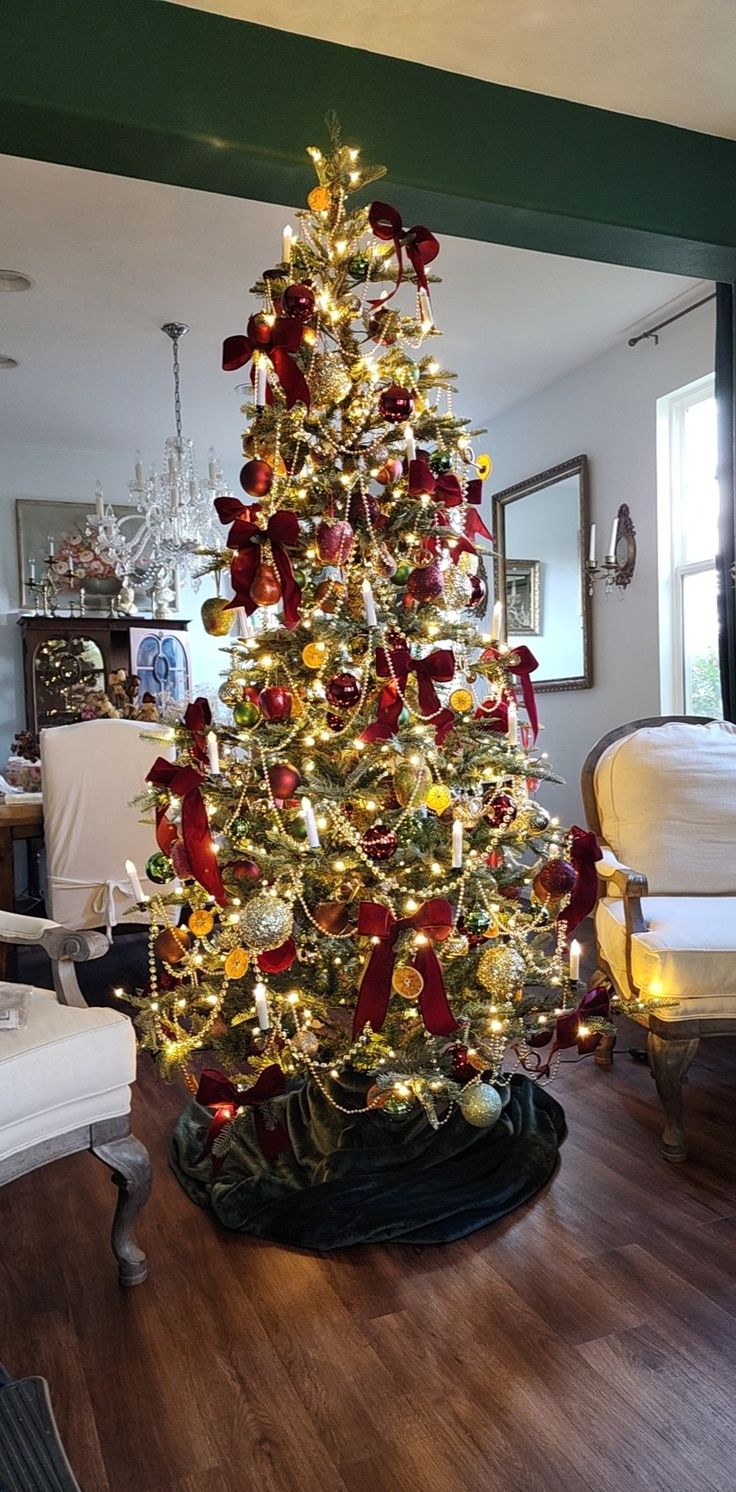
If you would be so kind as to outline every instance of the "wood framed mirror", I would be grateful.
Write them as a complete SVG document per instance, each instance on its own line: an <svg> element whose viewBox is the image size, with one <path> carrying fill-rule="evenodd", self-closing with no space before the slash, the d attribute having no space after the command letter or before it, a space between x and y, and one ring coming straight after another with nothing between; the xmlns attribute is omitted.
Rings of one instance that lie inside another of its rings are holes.
<svg viewBox="0 0 736 1492"><path fill-rule="evenodd" d="M592 687L591 607L584 561L589 522L588 462L584 453L495 494L492 501L496 554L494 561L494 596L504 604L503 636L509 645L527 644L540 664L534 676L535 689L550 692Z"/></svg>

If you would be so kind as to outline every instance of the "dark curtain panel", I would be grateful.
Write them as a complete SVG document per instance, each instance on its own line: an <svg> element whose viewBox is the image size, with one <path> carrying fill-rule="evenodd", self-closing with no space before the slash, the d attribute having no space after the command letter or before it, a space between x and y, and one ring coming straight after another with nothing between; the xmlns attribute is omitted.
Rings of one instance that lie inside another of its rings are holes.
<svg viewBox="0 0 736 1492"><path fill-rule="evenodd" d="M736 722L736 588L733 568L736 561L736 421L734 413L734 362L735 350L734 327L734 290L731 284L718 284L716 303L717 312L716 331L715 374L718 428L718 473L720 493L718 576L719 655L724 719Z"/></svg>

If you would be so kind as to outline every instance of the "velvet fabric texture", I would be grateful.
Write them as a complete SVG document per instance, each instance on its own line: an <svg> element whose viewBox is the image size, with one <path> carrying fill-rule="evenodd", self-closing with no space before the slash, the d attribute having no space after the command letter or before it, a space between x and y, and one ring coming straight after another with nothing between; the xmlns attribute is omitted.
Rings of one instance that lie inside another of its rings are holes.
<svg viewBox="0 0 736 1492"><path fill-rule="evenodd" d="M226 1227L294 1247L325 1251L362 1243L399 1242L430 1245L460 1238L496 1221L531 1198L552 1176L566 1128L562 1107L550 1094L527 1078L516 1074L502 1094L505 1109L492 1129L472 1128L456 1109L440 1130L433 1130L420 1110L394 1119L379 1111L353 1117L335 1110L311 1079L273 1102L289 1134L290 1147L267 1165L255 1137L253 1113L247 1112L236 1121L231 1144L218 1170L203 1152L212 1112L191 1101L173 1131L171 1161L176 1176L193 1201L210 1209ZM333 1098L345 1107L363 1108L369 1083L362 1074L347 1074L338 1081L328 1080Z"/></svg>

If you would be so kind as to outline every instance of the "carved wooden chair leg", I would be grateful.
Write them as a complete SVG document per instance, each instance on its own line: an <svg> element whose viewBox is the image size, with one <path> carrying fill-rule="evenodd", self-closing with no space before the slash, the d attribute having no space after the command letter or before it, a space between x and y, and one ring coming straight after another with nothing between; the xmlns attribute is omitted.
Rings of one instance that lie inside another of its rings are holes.
<svg viewBox="0 0 736 1492"><path fill-rule="evenodd" d="M133 1232L135 1221L150 1195L152 1176L150 1158L143 1144L130 1134L110 1139L103 1133L97 1136L95 1129L104 1131L105 1125L93 1126L90 1150L112 1170L112 1181L120 1188L112 1229L112 1248L119 1265L119 1280L121 1285L132 1286L141 1283L147 1278L148 1268L146 1257L134 1241Z"/></svg>
<svg viewBox="0 0 736 1492"><path fill-rule="evenodd" d="M651 1031L648 1035L648 1048L652 1072L665 1115L665 1123L662 1136L662 1157L671 1162L680 1162L686 1160L686 1150L682 1122L682 1085L685 1074L697 1050L699 1039L667 1039Z"/></svg>
<svg viewBox="0 0 736 1492"><path fill-rule="evenodd" d="M601 1068L607 1069L611 1069L613 1065L613 1054L616 1043L616 1034L603 1034L594 1052L594 1063Z"/></svg>

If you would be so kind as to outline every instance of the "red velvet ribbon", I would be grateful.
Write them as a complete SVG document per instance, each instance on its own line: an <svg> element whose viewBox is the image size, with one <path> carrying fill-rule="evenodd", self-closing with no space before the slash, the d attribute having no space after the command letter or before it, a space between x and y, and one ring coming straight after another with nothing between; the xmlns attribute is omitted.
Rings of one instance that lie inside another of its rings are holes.
<svg viewBox="0 0 736 1492"><path fill-rule="evenodd" d="M409 463L408 482L409 495L416 497L423 495L433 496L439 505L446 509L460 506L464 499L469 505L464 525L466 538L471 541L479 535L492 543L493 537L481 516L475 509L481 505L483 484L479 478L470 479L464 493L458 477L453 472L443 473L435 478L425 457L420 456ZM456 559L461 551L455 544L453 554ZM475 547L471 545L468 552L475 553Z"/></svg>
<svg viewBox="0 0 736 1492"><path fill-rule="evenodd" d="M304 329L303 322L296 317L276 317L268 337L263 337L259 328L259 336L252 335L256 330L253 317L249 320L247 330L250 335L234 335L226 338L223 344L222 368L226 371L235 371L249 362L256 350L269 358L286 397L287 408L291 409L296 402L302 401L308 410L310 406L310 391L304 375L294 360L293 355L301 346ZM273 393L267 384L266 397L268 403L273 403ZM254 368L251 372L251 382L255 379Z"/></svg>
<svg viewBox="0 0 736 1492"><path fill-rule="evenodd" d="M599 1043L601 1034L597 1032L587 1037L580 1038L578 1033L581 1025L585 1025L587 1020L594 1017L606 1019L610 1018L610 991L604 986L595 986L583 995L577 1007L558 1016L555 1025L553 1040L544 1063L533 1069L535 1078L549 1076L552 1058L558 1052L576 1046L582 1052L591 1052Z"/></svg>
<svg viewBox="0 0 736 1492"><path fill-rule="evenodd" d="M256 1137L265 1159L271 1163L289 1144L288 1133L281 1120L271 1129L258 1111L261 1104L284 1093L286 1085L283 1071L278 1064L272 1064L260 1073L256 1082L250 1088L239 1089L221 1071L206 1068L201 1075L195 1101L206 1107L214 1108L215 1112L198 1161L210 1154L218 1134L234 1117L238 1107L253 1107ZM223 1157L213 1157L213 1170L218 1171L223 1162Z"/></svg>
<svg viewBox="0 0 736 1492"><path fill-rule="evenodd" d="M369 1021L374 1031L382 1030L391 994L391 984L396 955L395 946L400 933L410 929L423 932L429 941L417 949L412 959L412 965L422 976L424 983L418 1003L425 1026L434 1035L450 1036L458 1027L447 1000L441 966L432 944L447 938L452 930L452 907L445 898L428 899L412 916L395 919L389 908L380 903L360 901L358 909L357 935L379 939L372 948L362 975L353 1023L353 1037L357 1036Z"/></svg>
<svg viewBox="0 0 736 1492"><path fill-rule="evenodd" d="M539 725L538 714L532 681L530 675L538 666L537 660L526 645L516 646L507 653L501 653L498 647L495 643L483 653L482 658L487 659L491 658L500 662L507 672L519 678L522 696L535 739L538 734Z"/></svg>
<svg viewBox="0 0 736 1492"><path fill-rule="evenodd" d="M400 214L395 208L384 202L376 201L371 204L369 211L369 223L375 236L381 240L393 242L398 265L396 284L390 295L378 298L370 302L373 306L381 306L393 297L402 282L403 274L402 249L405 249L419 285L429 298L430 293L425 267L437 257L440 247L438 240L424 225L418 224L407 229L403 226Z"/></svg>
<svg viewBox="0 0 736 1492"><path fill-rule="evenodd" d="M423 659L414 660L404 645L389 652L379 646L376 651L376 675L392 681L380 692L377 719L367 727L362 738L367 742L386 740L396 733L403 704L401 696L405 690L409 673L414 672L417 679L419 704L422 714L434 726L437 745L441 744L455 720L453 712L446 708L440 708L440 702L434 686L436 682L448 683L454 678L455 660L451 649L438 649ZM398 686L393 681L395 676Z"/></svg>
<svg viewBox="0 0 736 1492"><path fill-rule="evenodd" d="M281 945L274 949L265 950L257 955L258 966L261 971L268 974L276 974L286 971L293 963L296 957L297 952L295 940L291 937Z"/></svg>
<svg viewBox="0 0 736 1492"><path fill-rule="evenodd" d="M236 497L224 496L214 501L221 523L232 523L227 539L228 547L237 551L231 565L231 579L235 593L228 606L232 609L242 607L249 616L258 608L250 593L250 588L261 561L261 546L266 540L270 543L274 564L281 583L285 627L291 631L298 625L302 594L295 578L288 552L288 547L294 547L299 541L298 515L289 510L279 510L271 515L264 528L259 527L257 520L260 510L259 504L245 505Z"/></svg>
<svg viewBox="0 0 736 1492"><path fill-rule="evenodd" d="M184 726L193 734L193 742L192 753L203 764L208 763L207 735L212 723L212 717L210 705L206 698L198 697L186 707L183 719Z"/></svg>
<svg viewBox="0 0 736 1492"><path fill-rule="evenodd" d="M508 702L504 699L491 703L487 701L483 701L474 714L474 718L480 720L487 729L503 734L508 731Z"/></svg>
<svg viewBox="0 0 736 1492"><path fill-rule="evenodd" d="M146 780L156 787L168 789L169 794L181 799L181 835L193 874L202 886L223 906L226 901L226 893L216 857L202 790L203 774L193 766L182 767L159 756L154 763ZM168 854L178 834L166 814L166 805L156 804L156 839L162 851Z"/></svg>
<svg viewBox="0 0 736 1492"><path fill-rule="evenodd" d="M574 826L570 829L571 841L570 858L576 872L576 880L570 901L558 916L557 921L565 924L567 937L590 912L595 905L598 889L598 880L596 864L603 856L595 834Z"/></svg>

